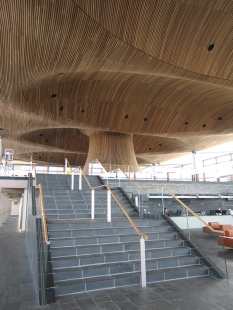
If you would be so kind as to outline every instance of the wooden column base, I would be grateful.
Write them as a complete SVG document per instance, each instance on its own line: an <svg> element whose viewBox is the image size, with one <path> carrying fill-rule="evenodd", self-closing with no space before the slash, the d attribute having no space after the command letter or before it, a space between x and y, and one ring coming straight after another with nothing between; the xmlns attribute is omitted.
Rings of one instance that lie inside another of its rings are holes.
<svg viewBox="0 0 233 310"><path fill-rule="evenodd" d="M89 149L87 159L84 168L84 173L87 174L89 165L92 161L97 160L103 165L106 171L112 171L118 168L125 172L134 172L139 170L134 150L133 143L133 134L128 134L111 132L101 131L88 131L90 130L84 132L89 136Z"/></svg>

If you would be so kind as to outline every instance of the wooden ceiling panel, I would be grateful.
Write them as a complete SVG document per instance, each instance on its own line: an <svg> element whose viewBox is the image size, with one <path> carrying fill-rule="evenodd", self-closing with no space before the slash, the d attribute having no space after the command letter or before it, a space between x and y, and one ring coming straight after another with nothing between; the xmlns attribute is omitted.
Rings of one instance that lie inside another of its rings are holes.
<svg viewBox="0 0 233 310"><path fill-rule="evenodd" d="M134 134L134 149L139 162L143 163L169 159L182 153L204 148L231 140L233 136L233 47L233 4L231 0L210 1L206 0L150 0L146 1L142 0L33 0L2 0L0 14L0 66L1 70L0 89L0 134L4 135L3 148L14 148L16 157L27 160L32 153L38 153L37 160L59 163L64 161L65 154L70 154L73 163L83 165L87 156L89 139L83 132L88 130L97 131L105 131L126 134Z"/></svg>

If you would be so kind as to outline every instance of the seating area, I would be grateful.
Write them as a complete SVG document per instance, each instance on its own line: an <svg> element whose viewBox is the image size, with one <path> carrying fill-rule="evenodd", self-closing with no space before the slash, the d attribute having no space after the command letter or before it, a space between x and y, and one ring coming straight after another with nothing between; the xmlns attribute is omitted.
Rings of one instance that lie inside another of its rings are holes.
<svg viewBox="0 0 233 310"><path fill-rule="evenodd" d="M217 240L218 244L219 245L228 247L233 248L233 228L231 224L219 224L219 222L210 222L207 224L217 231L212 231L209 227L205 226L203 228L203 232L206 233L215 234L219 235Z"/></svg>
<svg viewBox="0 0 233 310"><path fill-rule="evenodd" d="M227 214L227 210L222 210L216 209L218 210L210 210L209 216L210 215L226 215Z"/></svg>
<svg viewBox="0 0 233 310"><path fill-rule="evenodd" d="M170 210L168 214L170 216L181 216L182 215L182 211L181 210L177 210L175 213L173 210Z"/></svg>

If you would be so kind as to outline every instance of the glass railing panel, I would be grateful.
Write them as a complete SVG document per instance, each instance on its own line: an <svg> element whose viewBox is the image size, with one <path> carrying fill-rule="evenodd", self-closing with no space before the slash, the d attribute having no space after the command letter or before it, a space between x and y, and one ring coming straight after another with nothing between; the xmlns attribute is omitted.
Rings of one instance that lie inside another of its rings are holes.
<svg viewBox="0 0 233 310"><path fill-rule="evenodd" d="M215 233L215 232L204 233L203 230L204 224L194 215L186 210L186 216L180 217L174 218L176 217L171 218L174 222L182 231L189 241L195 244L196 249L201 253L201 260L209 261L213 267L220 271L227 279L228 277L228 259L232 259L229 257L227 257L228 251L226 247L218 244L218 238L222 238L223 241L224 235L220 231ZM199 215L200 218L207 223L210 221L210 216L206 215Z"/></svg>
<svg viewBox="0 0 233 310"><path fill-rule="evenodd" d="M37 229L38 245L39 265L38 263L39 271L39 276L40 280L39 281L41 284L40 291L41 289L41 304L44 305L47 303L46 298L47 279L48 273L48 267L49 247L49 243L48 239L47 228L44 211L43 200L43 194L40 187L36 188L35 198L36 202L37 224Z"/></svg>

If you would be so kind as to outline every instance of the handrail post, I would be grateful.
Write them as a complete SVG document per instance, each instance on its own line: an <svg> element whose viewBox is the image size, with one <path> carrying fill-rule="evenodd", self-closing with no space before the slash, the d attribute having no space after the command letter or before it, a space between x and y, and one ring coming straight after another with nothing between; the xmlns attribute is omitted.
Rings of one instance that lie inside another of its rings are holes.
<svg viewBox="0 0 233 310"><path fill-rule="evenodd" d="M162 189L162 203L163 213L164 215L164 201L163 190L163 186Z"/></svg>
<svg viewBox="0 0 233 310"><path fill-rule="evenodd" d="M22 212L23 198L23 194L20 199L19 206L19 218L18 216L19 220L19 228L21 231L22 227Z"/></svg>
<svg viewBox="0 0 233 310"><path fill-rule="evenodd" d="M140 190L138 190L138 204L139 212L141 212L140 203Z"/></svg>
<svg viewBox="0 0 233 310"><path fill-rule="evenodd" d="M22 209L21 225L21 231L23 231L23 233L26 229L27 212L27 191L29 190L25 189L24 190L23 200Z"/></svg>
<svg viewBox="0 0 233 310"><path fill-rule="evenodd" d="M72 172L71 175L71 190L74 190L74 172Z"/></svg>
<svg viewBox="0 0 233 310"><path fill-rule="evenodd" d="M189 224L189 220L188 215L189 217L188 212L188 208L187 210L187 222L188 236L189 241L190 239L190 235Z"/></svg>
<svg viewBox="0 0 233 310"><path fill-rule="evenodd" d="M94 219L94 214L95 200L95 191L93 188L91 191L92 195L91 196L91 219Z"/></svg>
<svg viewBox="0 0 233 310"><path fill-rule="evenodd" d="M79 190L82 190L82 171L80 168L79 175Z"/></svg>
<svg viewBox="0 0 233 310"><path fill-rule="evenodd" d="M141 237L140 240L140 246L141 262L141 283L142 287L146 287L146 269L145 252L145 241L144 237Z"/></svg>
<svg viewBox="0 0 233 310"><path fill-rule="evenodd" d="M65 158L65 175L67 172L67 158Z"/></svg>
<svg viewBox="0 0 233 310"><path fill-rule="evenodd" d="M109 189L107 192L107 222L111 222L111 193Z"/></svg>

